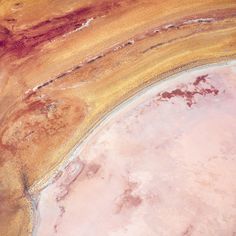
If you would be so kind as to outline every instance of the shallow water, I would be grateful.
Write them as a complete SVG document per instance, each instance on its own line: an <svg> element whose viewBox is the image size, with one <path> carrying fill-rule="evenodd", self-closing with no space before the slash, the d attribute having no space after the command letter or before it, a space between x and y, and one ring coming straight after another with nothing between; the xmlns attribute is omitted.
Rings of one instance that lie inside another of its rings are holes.
<svg viewBox="0 0 236 236"><path fill-rule="evenodd" d="M224 236L236 234L236 141L236 62L227 64L214 65L185 72L158 84L128 102L120 109L116 111L97 128L93 132L81 146L78 157L74 158L40 194L37 211L38 221L35 227L35 235L50 236L54 235L81 236L109 236L204 235Z"/></svg>

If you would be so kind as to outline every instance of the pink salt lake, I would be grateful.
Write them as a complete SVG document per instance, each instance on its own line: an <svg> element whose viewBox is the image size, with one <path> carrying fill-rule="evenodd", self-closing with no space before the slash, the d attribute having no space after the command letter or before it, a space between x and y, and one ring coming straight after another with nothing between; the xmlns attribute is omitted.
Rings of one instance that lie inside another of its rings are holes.
<svg viewBox="0 0 236 236"><path fill-rule="evenodd" d="M60 169L58 177L51 180L39 195L37 207L35 211L36 220L33 234L39 236L176 236L180 235L185 236L236 236L236 230L236 62L208 66L185 72L147 89L124 104L101 123L76 150L68 164Z"/></svg>

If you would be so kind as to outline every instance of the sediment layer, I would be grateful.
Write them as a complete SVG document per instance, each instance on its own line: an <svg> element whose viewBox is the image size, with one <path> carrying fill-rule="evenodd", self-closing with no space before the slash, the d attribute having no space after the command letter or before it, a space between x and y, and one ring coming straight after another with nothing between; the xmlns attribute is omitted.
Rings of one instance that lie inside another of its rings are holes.
<svg viewBox="0 0 236 236"><path fill-rule="evenodd" d="M32 195L39 191L60 165L69 158L69 153L102 118L116 106L140 90L155 82L185 69L204 64L235 58L236 50L236 3L232 1L177 1L173 0L165 1L124 0L116 1L72 1L35 1L25 0L18 2L11 0L1 0L0 5L0 120L0 179L2 184L1 201L0 229L1 235L29 235L32 229Z"/></svg>

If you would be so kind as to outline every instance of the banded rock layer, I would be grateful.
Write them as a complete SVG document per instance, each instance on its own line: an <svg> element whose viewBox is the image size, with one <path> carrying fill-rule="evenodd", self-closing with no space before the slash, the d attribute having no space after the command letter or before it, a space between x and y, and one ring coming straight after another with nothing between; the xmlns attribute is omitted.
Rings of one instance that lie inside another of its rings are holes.
<svg viewBox="0 0 236 236"><path fill-rule="evenodd" d="M236 2L232 0L198 1L171 0L167 1L124 0L78 1L72 0L64 1L0 0L0 122L0 178L1 184L0 229L1 235L27 235L32 233L33 211L33 196L39 193L52 175L56 173L58 167L70 158L71 151L106 114L123 101L149 85L182 70L199 65L235 58L236 48Z"/></svg>

